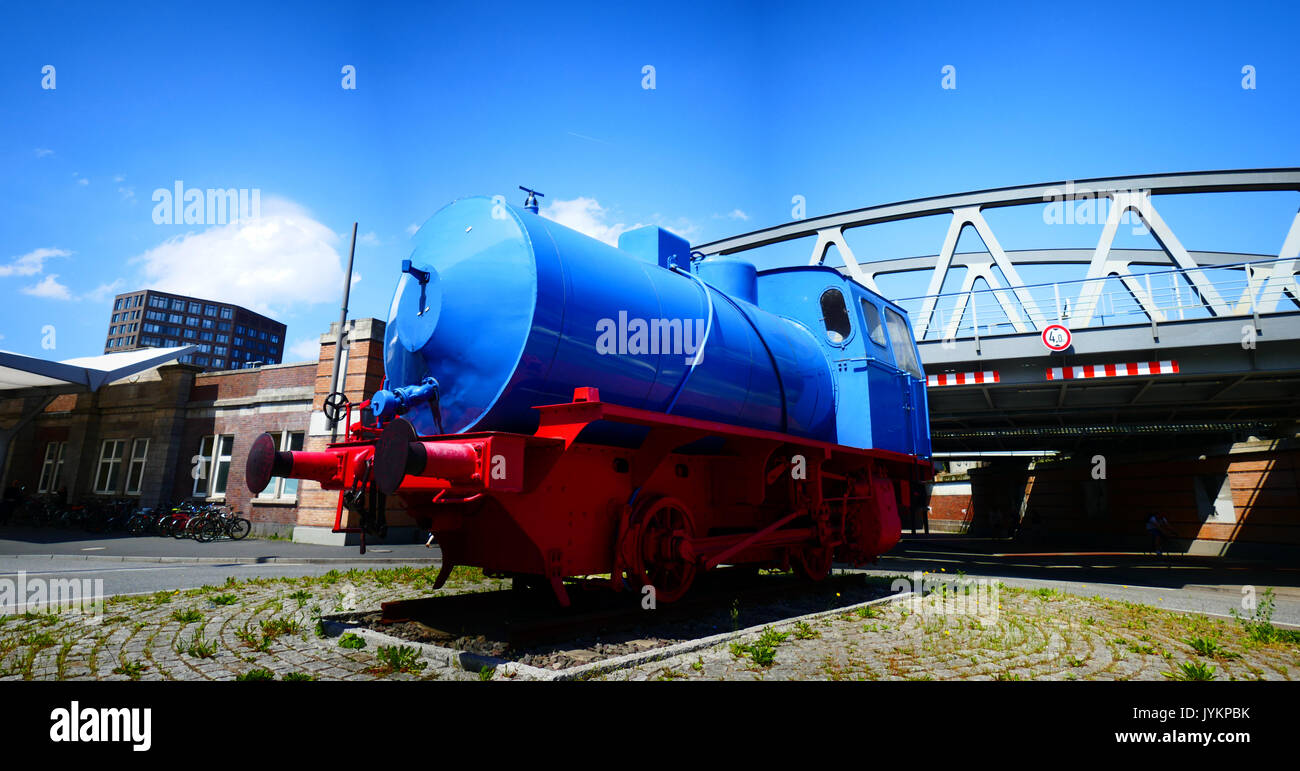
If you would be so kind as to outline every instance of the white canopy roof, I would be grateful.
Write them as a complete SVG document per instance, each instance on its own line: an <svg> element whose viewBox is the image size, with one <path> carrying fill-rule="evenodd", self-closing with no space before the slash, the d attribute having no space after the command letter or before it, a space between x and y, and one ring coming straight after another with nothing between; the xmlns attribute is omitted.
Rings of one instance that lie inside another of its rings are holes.
<svg viewBox="0 0 1300 771"><path fill-rule="evenodd" d="M0 350L0 390L69 384L86 386L93 391L105 384L150 369L197 350L195 345L170 348L148 348L89 357L82 357L56 362Z"/></svg>

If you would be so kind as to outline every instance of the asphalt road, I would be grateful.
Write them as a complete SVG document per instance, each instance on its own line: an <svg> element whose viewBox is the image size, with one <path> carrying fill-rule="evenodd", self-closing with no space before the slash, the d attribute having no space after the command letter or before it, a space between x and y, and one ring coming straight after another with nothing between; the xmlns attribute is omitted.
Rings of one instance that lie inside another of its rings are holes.
<svg viewBox="0 0 1300 771"><path fill-rule="evenodd" d="M421 544L372 544L363 557L356 546L325 546L251 538L238 541L219 541L203 544L191 540L118 534L99 536L79 532L42 529L5 528L0 531L0 580L14 580L21 571L30 578L103 580L104 595L146 593L224 584L228 578L317 576L334 569L340 570L391 567L404 564L426 566L439 563L441 555L438 547L426 548Z"/></svg>
<svg viewBox="0 0 1300 771"><path fill-rule="evenodd" d="M195 588L207 585L222 585L232 576L240 580L253 577L293 577L321 575L333 569L344 571L353 568L395 567L393 563L381 564L373 562L340 562L331 564L241 563L166 563L126 561L107 561L57 557L51 558L0 557L0 580L16 581L21 570L29 581L36 579L102 580L102 595L132 594ZM426 568L430 562L412 563Z"/></svg>
<svg viewBox="0 0 1300 771"><path fill-rule="evenodd" d="M1010 586L1034 588L1046 587L1084 596L1096 595L1173 610L1229 617L1234 610L1249 617L1252 613L1243 606L1244 588L1252 587L1257 601L1267 588L1273 589L1275 599L1274 624L1300 627L1300 569L1293 566L1242 562L1219 558L1201 558L1178 555L1159 559L1140 554L1113 553L1109 554L995 554L960 550L958 543L905 541L897 550L881 559L873 573L910 574L917 570L952 575L962 572L971 578L995 578Z"/></svg>

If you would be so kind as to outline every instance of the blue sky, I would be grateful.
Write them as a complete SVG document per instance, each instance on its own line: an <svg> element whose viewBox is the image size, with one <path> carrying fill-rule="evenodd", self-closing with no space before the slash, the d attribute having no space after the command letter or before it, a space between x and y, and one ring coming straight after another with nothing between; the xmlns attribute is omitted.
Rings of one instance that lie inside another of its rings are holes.
<svg viewBox="0 0 1300 771"><path fill-rule="evenodd" d="M805 196L808 216L921 196L1036 182L1141 173L1300 165L1300 61L1294 40L1300 17L1295 5L1015 4L927 4L661 3L491 3L228 3L215 10L164 4L57 3L10 5L0 12L0 267L0 348L61 359L101 352L112 294L148 286L181 290L268 311L289 325L288 343L305 353L336 316L347 231L360 221L352 314L384 316L412 228L457 196L500 193L517 202L520 183L546 192L544 214L608 240L633 224L660 223L697 243L790 220L792 195ZM1300 195L1250 194L1213 209L1201 196L1159 205L1187 247L1276 254ZM152 195L180 180L186 188L258 189L263 220L235 225L155 224ZM924 221L863 235L854 250L887 257L935 253L947 222ZM1005 247L1092 246L1101 228L1053 229L1046 244L1029 213L989 216ZM762 257L768 263L805 260L805 244ZM956 67L957 89L941 89L943 66ZM41 349L46 324L57 326L56 350ZM344 64L356 67L356 89L341 88ZM1257 88L1241 88L1244 65L1256 68ZM55 66L55 89L42 88L44 65ZM645 65L654 66L655 89L643 89ZM1126 234L1119 246L1151 244Z"/></svg>

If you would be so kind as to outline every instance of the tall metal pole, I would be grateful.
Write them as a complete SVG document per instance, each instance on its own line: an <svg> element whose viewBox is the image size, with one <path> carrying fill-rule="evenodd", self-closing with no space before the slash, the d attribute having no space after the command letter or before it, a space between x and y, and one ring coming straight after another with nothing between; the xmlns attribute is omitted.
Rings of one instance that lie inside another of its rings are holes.
<svg viewBox="0 0 1300 771"><path fill-rule="evenodd" d="M345 329L348 313L348 307L351 283L352 279L357 229L358 223L354 222L348 261L343 290L343 296L335 347L332 376L330 386L330 394L337 388L342 391L342 387L339 383L339 377L344 348ZM331 442L337 441L337 420L330 420Z"/></svg>

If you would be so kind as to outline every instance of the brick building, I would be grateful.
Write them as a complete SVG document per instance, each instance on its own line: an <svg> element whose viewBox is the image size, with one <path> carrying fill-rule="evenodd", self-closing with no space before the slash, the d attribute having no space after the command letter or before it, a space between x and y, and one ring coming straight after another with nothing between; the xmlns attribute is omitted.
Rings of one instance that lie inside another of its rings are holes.
<svg viewBox="0 0 1300 771"><path fill-rule="evenodd" d="M160 506L185 500L225 502L254 522L254 533L274 533L309 542L344 544L344 535L332 533L338 493L319 490L319 484L276 478L259 496L250 495L244 480L244 462L253 441L264 431L273 434L282 449L322 449L331 439L321 408L330 387L337 324L330 331L321 336L321 353L317 361L268 365L241 370L207 371L201 366L183 363L166 364L93 391L57 386L0 393L0 424L13 424L36 400L57 394L44 410L13 437L3 483L22 482L32 493L53 494L65 489L69 502L127 497L137 499L141 506ZM342 389L357 402L381 386L384 323L372 318L349 321ZM411 536L399 511L394 513L391 539Z"/></svg>

